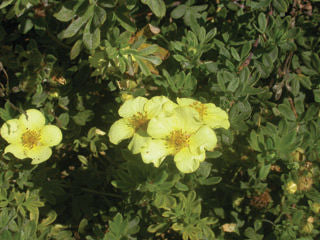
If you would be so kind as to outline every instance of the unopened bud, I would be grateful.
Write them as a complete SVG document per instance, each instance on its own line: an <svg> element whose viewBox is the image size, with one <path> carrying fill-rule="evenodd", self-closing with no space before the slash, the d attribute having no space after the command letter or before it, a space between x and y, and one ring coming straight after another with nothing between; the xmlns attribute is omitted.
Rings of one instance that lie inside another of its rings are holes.
<svg viewBox="0 0 320 240"><path fill-rule="evenodd" d="M313 212L317 214L320 213L320 203L313 203L311 207Z"/></svg>
<svg viewBox="0 0 320 240"><path fill-rule="evenodd" d="M310 234L312 232L314 227L312 223L308 222L308 223L304 225L301 231L301 233L306 234Z"/></svg>
<svg viewBox="0 0 320 240"><path fill-rule="evenodd" d="M222 230L225 232L235 232L236 227L236 223L228 223L223 225L222 226Z"/></svg>
<svg viewBox="0 0 320 240"><path fill-rule="evenodd" d="M297 191L298 187L296 183L292 181L291 181L287 183L286 188L287 192L291 194L293 194Z"/></svg>
<svg viewBox="0 0 320 240"><path fill-rule="evenodd" d="M125 93L122 93L121 96L122 101L126 101L130 99L133 99L133 95Z"/></svg>

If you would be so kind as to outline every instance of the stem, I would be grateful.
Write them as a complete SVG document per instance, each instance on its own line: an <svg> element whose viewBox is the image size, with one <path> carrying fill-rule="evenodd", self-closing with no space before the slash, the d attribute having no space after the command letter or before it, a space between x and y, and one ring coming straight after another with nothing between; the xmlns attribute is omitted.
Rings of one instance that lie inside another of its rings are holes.
<svg viewBox="0 0 320 240"><path fill-rule="evenodd" d="M108 197L114 197L119 198L121 199L122 197L120 195L112 193L106 193L90 189L91 188L79 187L70 185L62 184L58 184L62 187L69 188L73 189L78 188L83 191L86 192L95 194Z"/></svg>
<svg viewBox="0 0 320 240"><path fill-rule="evenodd" d="M271 221L266 219L262 219L261 221L269 223L273 225L273 226L277 226Z"/></svg>

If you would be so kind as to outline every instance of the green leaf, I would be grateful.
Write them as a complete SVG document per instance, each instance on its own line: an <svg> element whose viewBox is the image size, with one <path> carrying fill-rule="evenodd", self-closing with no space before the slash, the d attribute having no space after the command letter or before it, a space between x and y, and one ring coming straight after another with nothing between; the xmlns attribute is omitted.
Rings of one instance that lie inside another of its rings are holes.
<svg viewBox="0 0 320 240"><path fill-rule="evenodd" d="M153 224L148 226L147 231L151 233L159 232L159 230L163 228L168 224L166 223L156 223L158 224Z"/></svg>
<svg viewBox="0 0 320 240"><path fill-rule="evenodd" d="M273 0L272 3L276 10L281 13L282 12L287 12L287 11L288 6L285 0Z"/></svg>
<svg viewBox="0 0 320 240"><path fill-rule="evenodd" d="M119 21L120 25L128 31L131 32L135 32L136 30L136 28L133 22L131 22L130 18L124 15L122 11L120 10L122 9L116 9L118 10L114 13L117 20Z"/></svg>
<svg viewBox="0 0 320 240"><path fill-rule="evenodd" d="M250 71L249 71L248 67L245 67L240 73L239 79L240 77L240 83L244 85L244 87L249 80L250 75Z"/></svg>
<svg viewBox="0 0 320 240"><path fill-rule="evenodd" d="M259 146L258 138L257 134L253 129L250 134L250 136L249 143L252 148L256 151L261 151L261 148Z"/></svg>
<svg viewBox="0 0 320 240"><path fill-rule="evenodd" d="M178 5L171 13L171 17L175 19L179 19L180 18L185 14L187 7L185 4L180 4L182 5Z"/></svg>
<svg viewBox="0 0 320 240"><path fill-rule="evenodd" d="M88 20L93 17L94 11L94 5L90 5L86 12L85 11L84 15L79 17L68 26L67 29L66 29L59 34L58 37L62 39L67 38L73 37Z"/></svg>
<svg viewBox="0 0 320 240"><path fill-rule="evenodd" d="M318 115L319 110L316 106L315 104L311 104L308 108L304 118L304 121L309 121L316 117L317 113Z"/></svg>
<svg viewBox="0 0 320 240"><path fill-rule="evenodd" d="M241 59L245 59L249 53L251 49L251 42L247 41L242 47L240 57L241 55Z"/></svg>
<svg viewBox="0 0 320 240"><path fill-rule="evenodd" d="M88 225L88 220L85 218L83 218L80 222L79 224L78 231L80 234L84 234L85 232L85 230Z"/></svg>
<svg viewBox="0 0 320 240"><path fill-rule="evenodd" d="M293 130L288 133L280 138L278 142L275 144L277 144L276 148L281 152L285 152L287 151L288 153L294 149L292 149L292 145L294 145L296 140L296 131Z"/></svg>
<svg viewBox="0 0 320 240"><path fill-rule="evenodd" d="M283 115L283 117L289 120L294 121L296 120L295 116L291 108L288 104L280 104L278 107L279 112Z"/></svg>
<svg viewBox="0 0 320 240"><path fill-rule="evenodd" d="M86 157L82 155L78 154L80 155L77 155L78 160L83 164L86 166L88 165L88 161Z"/></svg>
<svg viewBox="0 0 320 240"><path fill-rule="evenodd" d="M209 178L208 178L202 181L202 184L205 185L209 186L210 185L214 185L219 183L220 181L221 183L222 178L220 177L211 177Z"/></svg>
<svg viewBox="0 0 320 240"><path fill-rule="evenodd" d="M218 64L217 62L213 62L209 61L211 62L206 62L205 65L206 69L210 72L212 73L216 73L218 70Z"/></svg>
<svg viewBox="0 0 320 240"><path fill-rule="evenodd" d="M41 226L47 226L53 223L56 219L58 215L57 214L54 210L52 210L47 214L47 218L43 219L41 222Z"/></svg>
<svg viewBox="0 0 320 240"><path fill-rule="evenodd" d="M268 7L271 1L272 0L260 0L256 1L250 1L250 5L252 9L260 9Z"/></svg>
<svg viewBox="0 0 320 240"><path fill-rule="evenodd" d="M271 165L272 164L266 164L268 165L264 165L260 168L259 173L259 177L261 180L265 180L267 177L270 171Z"/></svg>
<svg viewBox="0 0 320 240"><path fill-rule="evenodd" d="M188 191L189 189L187 185L183 184L179 181L175 184L175 187L180 191Z"/></svg>
<svg viewBox="0 0 320 240"><path fill-rule="evenodd" d="M12 119L12 117L9 112L10 111L5 110L7 109L0 108L0 117L3 121L7 121L11 119Z"/></svg>
<svg viewBox="0 0 320 240"><path fill-rule="evenodd" d="M272 63L274 63L278 58L278 48L275 46L268 54L271 58L272 59Z"/></svg>
<svg viewBox="0 0 320 240"><path fill-rule="evenodd" d="M314 98L315 102L316 102L320 103L320 89L315 89L314 91L313 89Z"/></svg>
<svg viewBox="0 0 320 240"><path fill-rule="evenodd" d="M70 52L70 59L72 60L76 58L80 53L82 48L82 43L83 43L81 39L80 39L76 41L72 48Z"/></svg>
<svg viewBox="0 0 320 240"><path fill-rule="evenodd" d="M236 49L232 47L231 48L231 54L234 59L238 61L240 61L241 60L239 55Z"/></svg>
<svg viewBox="0 0 320 240"><path fill-rule="evenodd" d="M311 57L311 64L315 71L318 71L316 72L320 73L320 60L319 56L315 53L313 53Z"/></svg>
<svg viewBox="0 0 320 240"><path fill-rule="evenodd" d="M232 92L235 92L239 85L239 79L237 78L233 78L229 83L227 89L228 90Z"/></svg>
<svg viewBox="0 0 320 240"><path fill-rule="evenodd" d="M151 75L151 71L150 70L143 60L140 56L137 56L135 57L140 69L141 69L142 73L147 76Z"/></svg>
<svg viewBox="0 0 320 240"><path fill-rule="evenodd" d="M69 122L69 114L67 113L62 113L58 118L60 122L62 125L62 127L66 128Z"/></svg>
<svg viewBox="0 0 320 240"><path fill-rule="evenodd" d="M265 14L262 12L261 12L258 17L259 30L263 33L265 32L267 25L267 20Z"/></svg>
<svg viewBox="0 0 320 240"><path fill-rule="evenodd" d="M77 125L84 126L85 126L86 122L90 121L93 117L94 114L93 111L89 110L86 110L78 112L75 116L72 117L74 121Z"/></svg>
<svg viewBox="0 0 320 240"><path fill-rule="evenodd" d="M130 235L135 234L139 232L140 229L139 224L140 220L138 216L135 217L127 223L127 228L126 226L127 234Z"/></svg>
<svg viewBox="0 0 320 240"><path fill-rule="evenodd" d="M100 30L99 28L91 29L93 28L92 23L92 21L89 21L86 25L84 30L83 37L83 42L86 47L90 50L93 50L97 48L100 44Z"/></svg>
<svg viewBox="0 0 320 240"><path fill-rule="evenodd" d="M223 72L221 71L219 71L217 75L217 81L219 86L222 91L226 91L225 83L223 75Z"/></svg>
<svg viewBox="0 0 320 240"><path fill-rule="evenodd" d="M222 154L223 153L218 151L215 151L211 152L207 152L206 154L206 158L209 159L214 159L220 157Z"/></svg>
<svg viewBox="0 0 320 240"><path fill-rule="evenodd" d="M52 15L56 18L56 19L62 22L67 22L71 20L71 19L75 17L75 14L73 10L65 7L66 6L62 6L62 7L59 12L58 12Z"/></svg>
<svg viewBox="0 0 320 240"><path fill-rule="evenodd" d="M30 31L33 27L34 25L31 19L27 18L28 19L24 19L19 26L19 30L24 34L25 34Z"/></svg>
<svg viewBox="0 0 320 240"><path fill-rule="evenodd" d="M262 61L264 66L270 68L274 67L273 66L273 62L271 56L268 54L264 54L262 57Z"/></svg>
<svg viewBox="0 0 320 240"><path fill-rule="evenodd" d="M141 2L149 6L149 7L156 16L160 18L164 17L166 13L166 6L164 1L162 0L141 0Z"/></svg>
<svg viewBox="0 0 320 240"><path fill-rule="evenodd" d="M98 6L95 6L94 14L93 19L93 24L95 28L97 28L103 25L105 21L107 16L106 11L102 8Z"/></svg>
<svg viewBox="0 0 320 240"><path fill-rule="evenodd" d="M0 5L0 9L4 8L12 3L14 0L4 0Z"/></svg>

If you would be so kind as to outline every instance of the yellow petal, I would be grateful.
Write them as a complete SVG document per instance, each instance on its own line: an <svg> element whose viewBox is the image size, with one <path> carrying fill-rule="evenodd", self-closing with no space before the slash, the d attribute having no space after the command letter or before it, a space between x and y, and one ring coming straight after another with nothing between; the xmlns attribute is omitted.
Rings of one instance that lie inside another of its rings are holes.
<svg viewBox="0 0 320 240"><path fill-rule="evenodd" d="M150 140L146 146L142 149L141 154L143 162L147 163L153 163L155 167L159 167L162 162L165 158L166 156L170 154L169 150L166 147L166 141L162 140Z"/></svg>
<svg viewBox="0 0 320 240"><path fill-rule="evenodd" d="M143 113L144 111L144 105L147 103L148 99L143 97L136 97L136 98L125 101L123 105L120 107L118 112L121 117L126 118L132 117L134 115L138 113Z"/></svg>
<svg viewBox="0 0 320 240"><path fill-rule="evenodd" d="M228 118L228 114L225 111L218 107L217 107L213 104L206 104L207 109L206 113L203 117L204 123L208 125L212 128L223 128L227 129L231 126L230 125Z"/></svg>
<svg viewBox="0 0 320 240"><path fill-rule="evenodd" d="M26 152L27 157L31 158L32 160L31 164L38 164L43 162L47 160L51 157L52 153L52 151L50 147L46 146L38 146L31 149L25 149L25 154Z"/></svg>
<svg viewBox="0 0 320 240"><path fill-rule="evenodd" d="M61 142L62 138L62 133L60 129L56 126L52 125L47 125L42 128L40 133L41 137L41 143L46 146L53 146L57 145Z"/></svg>
<svg viewBox="0 0 320 240"><path fill-rule="evenodd" d="M183 130L184 132L191 133L195 132L201 126L200 122L196 121L195 116L196 112L192 109L188 107L176 107L170 116L163 115L157 118L154 118L150 120L147 131L150 136L154 138L165 138L170 135L171 132L175 130Z"/></svg>
<svg viewBox="0 0 320 240"><path fill-rule="evenodd" d="M179 127L179 123L177 118L175 116L169 117L161 116L163 117L155 118L151 119L148 125L147 131L150 136L154 138L165 138L170 135L170 132L174 130L178 127Z"/></svg>
<svg viewBox="0 0 320 240"><path fill-rule="evenodd" d="M195 110L190 107L186 107L188 106L184 107L178 107L174 109L174 113L178 120L179 124L179 128L184 130L184 131L192 133L198 130L202 124L198 121L198 114Z"/></svg>
<svg viewBox="0 0 320 240"><path fill-rule="evenodd" d="M182 172L185 173L190 173L195 171L199 168L200 162L204 161L205 157L205 153L204 151L199 154L192 154L189 150L188 148L183 148L174 156L174 160L178 169Z"/></svg>
<svg viewBox="0 0 320 240"><path fill-rule="evenodd" d="M26 154L25 156L23 145L18 143L14 143L16 144L11 144L6 147L4 151L4 153L12 153L16 158L21 159L27 158Z"/></svg>
<svg viewBox="0 0 320 240"><path fill-rule="evenodd" d="M128 148L133 154L137 154L141 152L141 150L147 143L151 138L145 133L146 134L135 133L128 146Z"/></svg>
<svg viewBox="0 0 320 240"><path fill-rule="evenodd" d="M215 132L209 127L205 125L206 126L202 126L195 134L190 137L190 144L189 142L190 151L193 153L199 153L200 150L201 152L205 149L212 152L217 143L217 138Z"/></svg>
<svg viewBox="0 0 320 240"><path fill-rule="evenodd" d="M30 109L26 111L25 114L21 114L21 115L19 118L20 123L26 128L30 130L37 130L42 128L45 124L45 118L43 114L38 110L34 109Z"/></svg>
<svg viewBox="0 0 320 240"><path fill-rule="evenodd" d="M177 103L181 106L189 106L193 104L202 103L193 99L187 98L177 98Z"/></svg>
<svg viewBox="0 0 320 240"><path fill-rule="evenodd" d="M21 142L21 137L23 133L24 129L24 127L20 124L19 120L15 119L13 119L6 121L2 126L0 131L1 133L1 135L7 142L12 143L16 143Z"/></svg>
<svg viewBox="0 0 320 240"><path fill-rule="evenodd" d="M152 118L160 115L163 111L163 107L166 103L167 104L169 108L170 105L168 104L174 104L171 100L164 96L156 96L152 98L145 104L144 109L144 110L147 114L149 118Z"/></svg>
<svg viewBox="0 0 320 240"><path fill-rule="evenodd" d="M129 119L122 119L118 120L115 122L114 122L109 131L109 133L108 135L110 140L113 144L117 144L123 140L128 138L132 137L134 133L134 129L133 127L128 120Z"/></svg>
<svg viewBox="0 0 320 240"><path fill-rule="evenodd" d="M168 101L170 102L166 102L163 106L162 108L163 110L163 114L166 115L171 115L176 107L178 107L178 104L175 103L171 101Z"/></svg>

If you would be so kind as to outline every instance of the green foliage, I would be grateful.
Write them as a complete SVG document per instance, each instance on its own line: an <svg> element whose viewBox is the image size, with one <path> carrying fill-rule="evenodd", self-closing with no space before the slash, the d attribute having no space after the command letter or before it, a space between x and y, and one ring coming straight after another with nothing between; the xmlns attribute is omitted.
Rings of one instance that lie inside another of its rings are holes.
<svg viewBox="0 0 320 240"><path fill-rule="evenodd" d="M181 239L185 240L228 239L319 239L320 167L320 44L319 36L320 2L316 0L301 1L291 0L199 0L176 1L160 0L72 0L66 1L46 0L3 0L0 4L0 110L1 125L28 109L35 108L44 113L47 123L57 125L63 132L63 142L53 149L52 158L39 165L30 165L31 159L20 160L4 152L7 142L0 140L0 239L16 240L75 239L97 240L122 239ZM107 139L110 126L117 120L119 107L127 98L141 96L148 97L163 95L173 100L177 97L193 98L204 103L213 103L229 113L230 129L217 129L218 146L207 157L196 172L189 174L180 174L171 158L166 159L159 168L143 163L139 154L133 155L127 149L128 141L115 146Z"/></svg>

